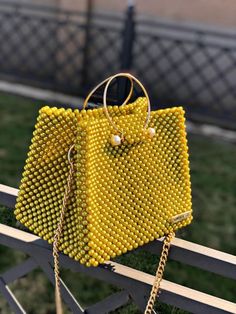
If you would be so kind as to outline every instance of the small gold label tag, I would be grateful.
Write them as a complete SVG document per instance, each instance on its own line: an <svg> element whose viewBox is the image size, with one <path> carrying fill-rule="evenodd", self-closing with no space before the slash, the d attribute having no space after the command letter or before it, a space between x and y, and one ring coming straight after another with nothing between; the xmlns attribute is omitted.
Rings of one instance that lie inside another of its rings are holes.
<svg viewBox="0 0 236 314"><path fill-rule="evenodd" d="M177 223L185 219L189 218L192 212L190 211L189 211L173 216L170 220L171 223Z"/></svg>

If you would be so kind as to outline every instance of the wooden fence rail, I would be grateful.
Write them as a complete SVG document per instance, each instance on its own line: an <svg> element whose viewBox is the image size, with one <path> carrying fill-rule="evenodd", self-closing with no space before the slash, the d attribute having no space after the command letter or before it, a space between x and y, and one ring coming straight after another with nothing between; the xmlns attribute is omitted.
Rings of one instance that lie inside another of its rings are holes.
<svg viewBox="0 0 236 314"><path fill-rule="evenodd" d="M108 262L96 268L87 268L63 254L60 254L60 264L62 268L66 268L76 272L86 273L88 275L110 283L121 288L122 290L87 308L83 309L62 280L62 296L64 301L73 313L100 314L107 313L125 304L131 299L143 311L145 307L154 278L154 276L114 262ZM8 270L4 273L0 274L0 291L9 304L12 310L16 313L26 313L23 308L9 288L8 284L32 271L39 266L54 285L53 259L52 256L52 247L45 241L34 235L21 230L0 224L0 244L27 253L28 259ZM176 238L173 242L170 253L170 259L182 262L232 279L236 279L236 257L232 255L217 251L209 248ZM184 310L194 313L218 314L219 313L236 313L236 304L166 280L162 280L161 287L160 301L177 307ZM4 185L0 185L0 204L14 209L18 190ZM138 249L146 250L159 255L162 245L162 240L157 240Z"/></svg>

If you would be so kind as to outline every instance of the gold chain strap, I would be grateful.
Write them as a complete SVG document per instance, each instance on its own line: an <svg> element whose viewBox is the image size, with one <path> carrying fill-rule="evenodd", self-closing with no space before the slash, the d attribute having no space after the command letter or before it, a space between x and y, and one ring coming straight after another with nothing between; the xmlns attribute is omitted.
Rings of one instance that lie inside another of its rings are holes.
<svg viewBox="0 0 236 314"><path fill-rule="evenodd" d="M74 148L74 145L69 148L68 154L68 159L70 167L65 190L63 198L62 207L60 214L59 222L54 236L53 247L54 266L55 280L55 290L56 312L57 314L61 314L63 313L61 297L60 284L59 259L59 247L60 239L62 234L67 202L68 200L71 189L74 171L74 167L70 157L72 149ZM175 235L174 233L171 233L165 237L164 241L161 255L158 267L156 272L155 279L153 285L147 305L144 314L150 314L155 313L154 308L155 301L159 293L160 287L160 283L162 279L169 252L170 247L171 245L171 241Z"/></svg>
<svg viewBox="0 0 236 314"><path fill-rule="evenodd" d="M164 271L168 256L170 247L171 245L171 241L175 235L174 233L170 233L165 237L164 241L161 255L158 267L156 273L155 278L150 295L145 311L145 314L151 314L153 311L155 314L154 307L155 301L160 291L160 283L162 279Z"/></svg>
<svg viewBox="0 0 236 314"><path fill-rule="evenodd" d="M62 207L61 209L59 221L54 237L53 248L54 265L55 283L55 294L56 312L57 314L61 314L63 313L61 297L60 284L59 262L59 247L60 239L62 234L65 215L66 211L66 207L69 196L71 189L74 171L73 163L72 162L70 156L71 152L74 147L74 146L75 145L71 146L68 152L68 156L69 166L70 164L69 174L67 179L67 183L64 194L63 199Z"/></svg>

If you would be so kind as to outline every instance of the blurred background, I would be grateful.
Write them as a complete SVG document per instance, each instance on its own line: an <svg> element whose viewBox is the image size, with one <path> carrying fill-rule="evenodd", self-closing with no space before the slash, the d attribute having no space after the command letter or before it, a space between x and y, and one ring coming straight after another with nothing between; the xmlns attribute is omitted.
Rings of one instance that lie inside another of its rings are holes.
<svg viewBox="0 0 236 314"><path fill-rule="evenodd" d="M150 95L153 109L182 105L186 111L191 172L194 218L193 224L178 233L178 237L235 255L236 221L236 122L236 2L232 0L181 0L171 1L139 0L135 1L95 0L34 0L0 1L0 183L18 188L23 168L39 108L46 104L51 105L78 107L82 105L82 99L91 88L109 75L122 71L129 71L139 78L145 85ZM165 278L195 289L236 302L236 286L234 281L169 260L165 274ZM9 286L29 313L55 313L53 296L54 290L40 270L36 270ZM62 276L78 300L87 305L99 300L115 291L115 287L81 274L75 274L69 271L63 271ZM133 252L115 259L126 265L154 274L158 262L157 257L149 253ZM0 245L0 273L26 258L24 254ZM126 81L120 80L117 89L111 89L110 98L112 103L120 104L124 98L128 87ZM0 206L0 223L12 226L17 226L11 209ZM170 306L158 304L159 313L187 313ZM140 313L136 306L131 303L113 313ZM0 313L7 314L12 312L0 293ZM137 97L141 94L137 89L133 97ZM100 99L101 91L93 100Z"/></svg>

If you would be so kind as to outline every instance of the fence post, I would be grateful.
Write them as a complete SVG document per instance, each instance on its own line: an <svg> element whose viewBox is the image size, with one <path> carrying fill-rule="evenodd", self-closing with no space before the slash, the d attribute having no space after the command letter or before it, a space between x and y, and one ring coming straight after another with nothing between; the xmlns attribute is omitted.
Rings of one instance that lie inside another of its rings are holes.
<svg viewBox="0 0 236 314"><path fill-rule="evenodd" d="M134 41L135 37L135 6L134 1L130 0L129 0L125 16L124 26L123 33L123 41L121 55L121 59L120 68L121 72L130 70L132 66L133 48ZM125 99L126 95L127 95L130 84L127 80L126 78L119 78L118 81L118 91L117 100L120 105Z"/></svg>
<svg viewBox="0 0 236 314"><path fill-rule="evenodd" d="M92 0L88 0L87 3L86 15L85 28L84 44L83 59L82 78L82 89L81 89L84 95L86 95L89 87L88 84L88 78L87 73L88 75L88 71L89 65L88 67L89 59L89 54L90 40L92 17L93 2Z"/></svg>

